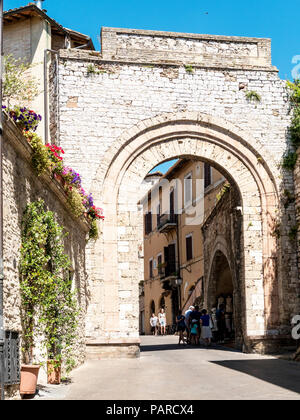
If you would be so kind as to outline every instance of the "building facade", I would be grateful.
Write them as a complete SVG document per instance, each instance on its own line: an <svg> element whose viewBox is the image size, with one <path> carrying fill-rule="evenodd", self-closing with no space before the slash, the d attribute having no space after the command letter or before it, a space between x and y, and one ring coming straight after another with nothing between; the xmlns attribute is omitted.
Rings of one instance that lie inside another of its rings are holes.
<svg viewBox="0 0 300 420"><path fill-rule="evenodd" d="M86 333L87 354L94 358L109 355L135 356L139 354L139 284L143 277L143 213L138 205L145 192L144 178L152 168L165 160L186 158L199 159L213 166L231 185L235 185L240 195L240 211L242 215L240 262L237 279L241 294L241 325L244 343L250 350L252 342L260 352L267 348L266 342L273 342L289 335L291 317L299 312L299 283L297 263L297 244L290 240L289 232L296 223L295 204L285 207L284 190L293 191L293 175L280 167L282 157L289 146L288 131L290 120L288 97L285 81L279 79L277 70L271 62L271 43L269 39L188 34L128 29L102 28L102 52L72 48L62 48L53 53L44 90L44 107L36 110L46 115L45 137L64 148L68 164L82 174L85 189L92 191L96 203L104 208L105 222L100 222L100 238L88 247L86 257L90 283L90 289L86 317ZM15 25L25 17L7 13L8 26ZM36 43L36 50L41 57L49 45ZM260 98L256 103L249 99L249 92L256 92ZM285 228L280 236L275 234L278 223ZM16 37L17 30L5 37ZM189 291L189 284L183 296Z"/></svg>
<svg viewBox="0 0 300 420"><path fill-rule="evenodd" d="M146 335L151 332L149 320L153 312L157 315L162 307L166 312L168 330L172 330L176 324L176 317L180 309L185 311L187 302L197 283L203 281L204 273L204 266L203 243L201 227L217 201L217 195L225 181L224 177L207 163L185 159L181 159L176 162L152 189L143 200L144 212L144 270L145 274L144 289L145 329ZM204 298L198 294L197 298Z"/></svg>

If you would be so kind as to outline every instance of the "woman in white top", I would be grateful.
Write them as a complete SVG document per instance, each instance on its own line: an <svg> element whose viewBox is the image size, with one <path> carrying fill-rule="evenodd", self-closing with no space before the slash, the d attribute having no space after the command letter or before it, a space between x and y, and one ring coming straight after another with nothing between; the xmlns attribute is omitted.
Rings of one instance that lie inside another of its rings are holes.
<svg viewBox="0 0 300 420"><path fill-rule="evenodd" d="M153 335L157 335L157 330L158 316L157 318L153 312L151 319L150 317L150 319L151 331Z"/></svg>
<svg viewBox="0 0 300 420"><path fill-rule="evenodd" d="M162 307L158 315L159 322L161 331L161 335L165 335L166 333L166 315L163 308Z"/></svg>

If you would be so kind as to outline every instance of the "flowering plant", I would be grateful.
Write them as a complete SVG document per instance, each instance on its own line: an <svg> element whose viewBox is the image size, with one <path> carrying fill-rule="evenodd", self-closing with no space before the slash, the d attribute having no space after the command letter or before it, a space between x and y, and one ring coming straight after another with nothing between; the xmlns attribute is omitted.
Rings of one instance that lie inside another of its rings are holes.
<svg viewBox="0 0 300 420"><path fill-rule="evenodd" d="M46 147L48 151L48 155L51 167L54 173L61 174L62 174L63 170L63 159L60 155L61 153L64 154L64 150L62 148L55 145L50 144L46 144Z"/></svg>
<svg viewBox="0 0 300 420"><path fill-rule="evenodd" d="M42 119L41 115L38 114L33 111L25 107L15 106L12 108L7 108L6 106L2 106L2 109L7 109L7 111L9 115L15 122L17 124L23 128L25 132L32 131L36 131L37 128L39 123Z"/></svg>
<svg viewBox="0 0 300 420"><path fill-rule="evenodd" d="M80 174L73 170L72 168L68 167L64 167L62 173L63 178L68 182L73 185L77 187L77 188L81 188L81 178Z"/></svg>
<svg viewBox="0 0 300 420"><path fill-rule="evenodd" d="M90 238L96 239L98 236L97 219L104 219L103 210L95 206L93 198L91 194L86 193L82 186L82 180L80 174L68 166L64 167L62 155L65 153L62 148L53 144L49 144L44 145L42 140L35 132L39 123L43 118L31 110L24 107L16 106L12 108L8 108L2 105L2 109L6 109L9 115L17 124L23 128L24 134L28 141L31 145L33 150L32 163L39 177L47 169L52 172L53 176L57 178L61 176L64 182L63 183L69 204L73 213L76 217L87 216L91 225L90 234Z"/></svg>
<svg viewBox="0 0 300 420"><path fill-rule="evenodd" d="M91 218L92 219L104 219L103 211L104 210L95 206L93 206L89 208L87 213Z"/></svg>

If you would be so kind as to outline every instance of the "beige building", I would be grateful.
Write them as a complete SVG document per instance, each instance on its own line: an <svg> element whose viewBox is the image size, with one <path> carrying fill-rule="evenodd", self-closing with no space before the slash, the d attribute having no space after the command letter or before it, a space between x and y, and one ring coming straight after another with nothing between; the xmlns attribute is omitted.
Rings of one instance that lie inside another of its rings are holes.
<svg viewBox="0 0 300 420"><path fill-rule="evenodd" d="M12 55L15 59L19 59L23 62L32 66L28 72L28 74L35 79L38 92L38 94L31 103L23 104L31 107L38 113L42 115L42 121L38 128L38 132L41 136L45 133L45 137L49 136L48 126L46 135L45 129L49 121L49 94L48 90L49 76L49 67L51 62L55 61L59 50L71 48L83 48L89 50L94 50L94 46L90 37L75 31L65 28L47 15L44 11L31 2L26 6L4 12L4 28L3 32L4 46L4 56ZM45 142L48 142L49 138L45 138Z"/></svg>
<svg viewBox="0 0 300 420"><path fill-rule="evenodd" d="M202 298L201 285L204 276L202 226L204 221L210 213L218 200L217 196L226 180L219 172L208 164L197 160L179 159L149 192L143 201L144 213L144 290L144 330L146 334L150 334L151 329L149 320L153 311L156 315L161 308L165 308L168 327L174 326L176 317L180 308L185 310L192 292L200 284L200 290L197 296L200 304Z"/></svg>

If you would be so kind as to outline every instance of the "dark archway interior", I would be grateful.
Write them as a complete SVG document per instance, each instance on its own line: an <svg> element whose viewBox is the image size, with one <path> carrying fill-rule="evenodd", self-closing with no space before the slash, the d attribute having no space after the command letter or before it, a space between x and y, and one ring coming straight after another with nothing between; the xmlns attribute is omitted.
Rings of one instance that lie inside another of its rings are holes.
<svg viewBox="0 0 300 420"><path fill-rule="evenodd" d="M219 314L216 318L218 330L216 333L216 339L221 342L230 343L235 343L235 306L234 297L235 293L233 284L233 280L231 270L227 258L221 251L217 251L214 257L210 279L210 294L209 299L212 305L218 312L221 308L223 312L221 319Z"/></svg>

